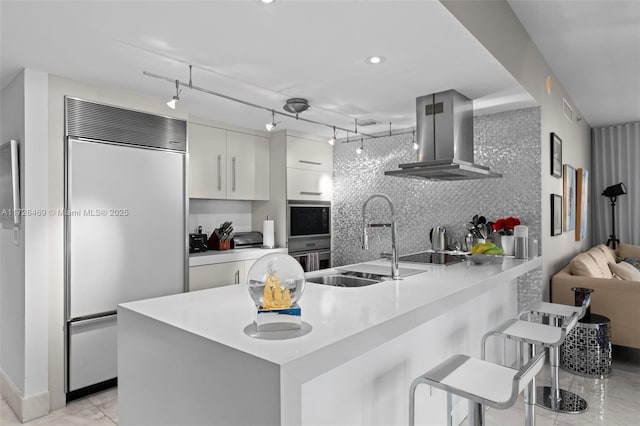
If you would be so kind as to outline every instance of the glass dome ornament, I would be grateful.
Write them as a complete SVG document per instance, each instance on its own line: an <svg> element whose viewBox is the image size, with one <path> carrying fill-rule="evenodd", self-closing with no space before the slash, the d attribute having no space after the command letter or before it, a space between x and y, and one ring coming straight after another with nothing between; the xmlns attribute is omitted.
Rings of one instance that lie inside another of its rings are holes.
<svg viewBox="0 0 640 426"><path fill-rule="evenodd" d="M272 253L264 256L256 261L248 272L248 279L249 293L252 298L257 309L256 324L257 332L268 331L293 330L301 328L301 310L297 303L303 294L305 284L304 271L300 264L292 257L283 253Z"/></svg>

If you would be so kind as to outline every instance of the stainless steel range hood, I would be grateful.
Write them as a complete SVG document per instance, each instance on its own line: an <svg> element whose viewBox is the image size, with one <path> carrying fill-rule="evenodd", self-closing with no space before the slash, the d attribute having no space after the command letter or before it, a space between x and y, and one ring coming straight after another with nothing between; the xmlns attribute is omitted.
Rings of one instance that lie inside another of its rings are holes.
<svg viewBox="0 0 640 426"><path fill-rule="evenodd" d="M453 89L444 92L423 96L416 99L416 140L419 146L416 163L399 164L400 170L386 171L385 175L418 179L437 180L462 180L503 177L502 175L491 171L488 167L474 164L473 125L473 116L472 101Z"/></svg>

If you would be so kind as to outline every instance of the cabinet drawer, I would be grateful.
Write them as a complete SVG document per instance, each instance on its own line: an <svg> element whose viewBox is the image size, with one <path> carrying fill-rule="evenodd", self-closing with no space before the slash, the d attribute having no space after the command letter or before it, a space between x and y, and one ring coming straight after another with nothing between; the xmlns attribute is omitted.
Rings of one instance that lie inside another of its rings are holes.
<svg viewBox="0 0 640 426"><path fill-rule="evenodd" d="M243 280L245 276L244 261L239 261L235 262L228 262L208 265L189 267L189 291L193 291L229 285L238 284Z"/></svg>
<svg viewBox="0 0 640 426"><path fill-rule="evenodd" d="M333 171L333 148L330 144L300 138L292 136L287 136L287 167L310 170L325 171Z"/></svg>
<svg viewBox="0 0 640 426"><path fill-rule="evenodd" d="M307 170L301 169L287 168L287 198L295 200L321 200L330 201L332 197L332 173L328 172Z"/></svg>

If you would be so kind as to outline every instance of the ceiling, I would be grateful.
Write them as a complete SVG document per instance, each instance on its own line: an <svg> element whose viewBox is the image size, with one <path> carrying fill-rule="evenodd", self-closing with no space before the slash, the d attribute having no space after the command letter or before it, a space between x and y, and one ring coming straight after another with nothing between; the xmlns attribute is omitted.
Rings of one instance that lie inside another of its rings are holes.
<svg viewBox="0 0 640 426"><path fill-rule="evenodd" d="M534 101L518 83L438 1L404 2L318 1L280 0L268 6L257 0L211 1L82 1L3 1L1 5L1 54L0 83L4 88L24 66L77 80L153 96L165 103L176 91L171 83L143 76L143 70L188 82L188 65L192 63L194 85L281 111L286 99L293 97L307 98L312 107L303 117L351 129L355 120L374 119L383 124L359 129L368 133L389 129L389 121L396 129L415 125L415 97L453 88L473 99L477 112L490 112L533 105ZM255 109L185 88L180 96L192 115L262 130L271 117L267 111ZM283 118L279 127L330 136L332 129ZM378 65L365 64L365 57L382 54L387 60Z"/></svg>
<svg viewBox="0 0 640 426"><path fill-rule="evenodd" d="M509 4L552 69L558 79L571 96L575 105L589 124L594 127L640 121L640 0L617 1L613 0L579 1L554 0L534 1L510 0Z"/></svg>

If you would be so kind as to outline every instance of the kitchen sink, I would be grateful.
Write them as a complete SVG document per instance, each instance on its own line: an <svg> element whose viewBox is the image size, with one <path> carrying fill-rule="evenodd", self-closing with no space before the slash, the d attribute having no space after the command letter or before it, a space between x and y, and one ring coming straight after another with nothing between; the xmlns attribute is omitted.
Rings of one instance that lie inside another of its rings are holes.
<svg viewBox="0 0 640 426"><path fill-rule="evenodd" d="M382 276L371 274L352 272L341 274L332 274L314 277L305 279L309 282L340 287L362 287L378 283L384 280Z"/></svg>

